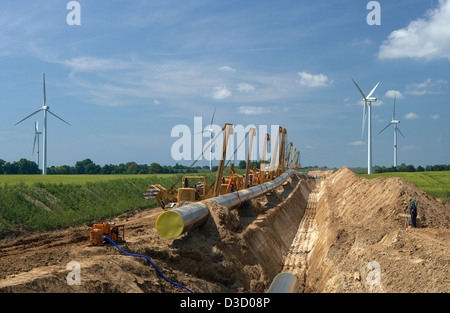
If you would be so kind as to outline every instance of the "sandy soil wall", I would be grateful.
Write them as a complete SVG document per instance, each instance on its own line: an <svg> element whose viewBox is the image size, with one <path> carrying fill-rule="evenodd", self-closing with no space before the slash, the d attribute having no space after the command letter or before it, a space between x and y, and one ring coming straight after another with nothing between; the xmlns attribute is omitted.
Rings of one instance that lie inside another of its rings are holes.
<svg viewBox="0 0 450 313"><path fill-rule="evenodd" d="M344 167L324 182L322 195L317 205L316 219L318 230L318 237L310 258L311 262L308 269L306 292L450 292L449 266L450 262L450 205L442 203L407 181L399 178L379 178L368 180L357 175ZM405 225L406 218L404 214L411 198L418 203L419 216L418 229L408 229Z"/></svg>

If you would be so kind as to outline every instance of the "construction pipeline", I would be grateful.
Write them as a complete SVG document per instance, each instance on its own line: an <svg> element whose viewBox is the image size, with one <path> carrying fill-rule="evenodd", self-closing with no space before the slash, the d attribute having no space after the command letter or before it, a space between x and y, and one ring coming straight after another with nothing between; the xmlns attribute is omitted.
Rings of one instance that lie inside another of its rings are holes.
<svg viewBox="0 0 450 313"><path fill-rule="evenodd" d="M258 176L255 170L252 177L258 177L259 184L250 183L249 164L253 137L255 133L253 129L249 131L250 136L246 170L244 188L229 193L230 183L237 177L233 175L233 168L225 193L222 189L224 163L228 138L232 132L232 125L227 123L223 129L225 133L222 152L222 157L218 169L215 184L208 190L204 189L204 198L182 206L173 208L160 214L156 222L156 228L159 235L167 239L173 239L204 224L210 215L209 208L213 203L231 210L238 208L246 202L259 197L277 188L287 181L293 175L306 179L306 174L297 171L297 167L299 152L294 148L292 159L290 154L292 145L285 142L287 131L280 126L275 143L275 152L278 148L278 143L280 135L281 137L278 154L278 166L275 168L273 159L267 172L263 161ZM298 292L298 284L296 276L289 273L280 273L275 278L267 292L282 293ZM180 188L176 193L174 189L161 192L161 186L157 190L150 188L153 198L162 199L161 195L165 195L165 199L170 199L167 195L172 194L172 199L177 192L177 199L179 204L183 188ZM270 138L267 133L263 150L264 152ZM193 191L186 188L183 190L191 193L191 199ZM235 186L239 185L238 181L234 180ZM298 157L294 165L294 156ZM160 200L161 205L165 203ZM266 158L263 156L262 161ZM289 146L289 151L286 155Z"/></svg>
<svg viewBox="0 0 450 313"><path fill-rule="evenodd" d="M190 204L161 213L156 222L156 229L161 236L168 239L173 239L189 231L196 229L205 223L209 216L209 206L214 203L229 209L234 209L238 208L246 202L256 198L277 188L285 182L291 175L296 175L302 178L306 178L306 174L292 170L288 170L280 176L269 182L246 189L223 195L202 201ZM299 291L298 284L296 276L290 273L281 273L276 276L267 292L270 293L294 293Z"/></svg>
<svg viewBox="0 0 450 313"><path fill-rule="evenodd" d="M305 174L292 170L288 170L280 176L269 182L238 191L198 202L188 204L184 206L167 211L160 214L156 222L156 229L161 236L168 239L173 239L204 224L209 215L208 205L215 203L226 208L231 209L238 208L245 202L258 197L277 188L287 180L291 175L297 175L306 178Z"/></svg>
<svg viewBox="0 0 450 313"><path fill-rule="evenodd" d="M230 167L231 173L227 180L223 175L228 138L233 132L231 124L226 124L223 129L224 137L221 160L218 167L216 180L213 185L209 186L205 177L183 177L183 187L176 190L173 186L167 189L160 185L150 185L144 193L144 197L151 200L155 199L165 211L158 216L156 223L156 229L159 235L167 239L174 239L203 225L210 216L209 208L215 204L228 209L236 209L246 203L278 188L292 176L305 179L307 178L305 174L297 171L299 152L294 147L294 155L290 155L292 144L286 145L286 130L279 126L279 132L275 142L274 156L268 169L265 165L265 155L263 155L260 169L254 168L252 174L249 169L252 141L255 134L254 128L249 131L250 137L249 148L246 165L246 172L244 176L237 175L234 171L234 163ZM298 283L295 275L287 273L280 273L275 278L268 292L285 293L298 291ZM155 268L159 272L154 264L145 256L129 254L123 251L107 236L102 236L101 240L94 240L94 245L105 239L112 242L123 253L138 257L146 257ZM195 184L193 188L188 186L188 179L203 179L202 183ZM263 150L265 152L267 144L271 137L267 134ZM178 285L168 280L173 284L192 292L184 286ZM189 204L181 205L185 201L189 201ZM280 145L277 144L281 135ZM91 230L91 242L92 238L93 230ZM295 155L297 159L294 164Z"/></svg>

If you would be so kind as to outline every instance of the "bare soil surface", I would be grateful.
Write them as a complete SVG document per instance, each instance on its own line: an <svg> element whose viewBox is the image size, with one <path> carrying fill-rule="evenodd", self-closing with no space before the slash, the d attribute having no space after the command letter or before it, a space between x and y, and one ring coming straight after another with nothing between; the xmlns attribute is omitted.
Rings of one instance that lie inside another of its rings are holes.
<svg viewBox="0 0 450 313"><path fill-rule="evenodd" d="M425 293L450 292L450 205L442 203L414 185L401 178L377 178L369 180L361 177L344 167L324 181L318 202L316 216L318 232L315 248L310 252L305 292L380 292L411 293L420 292ZM407 229L405 214L412 198L418 204L418 228Z"/></svg>
<svg viewBox="0 0 450 313"><path fill-rule="evenodd" d="M415 186L400 178L378 178L370 180L360 177L344 167L324 180L309 180L293 177L277 189L234 210L216 206L210 208L210 216L204 225L174 240L163 239L156 231L155 222L162 210L158 208L125 214L112 221L125 224L125 242L119 243L120 248L129 253L148 256L168 279L195 292L265 292L276 275L283 270L296 272L301 285L301 292L450 292L450 204L443 204ZM103 292L132 293L170 293L187 291L164 280L146 259L125 255L112 245L90 246L87 226L32 234L19 231L0 241L0 292L98 293ZM417 200L419 213L419 228L406 229L404 214L410 199ZM80 265L80 285L70 284L72 267L67 266L73 260Z"/></svg>

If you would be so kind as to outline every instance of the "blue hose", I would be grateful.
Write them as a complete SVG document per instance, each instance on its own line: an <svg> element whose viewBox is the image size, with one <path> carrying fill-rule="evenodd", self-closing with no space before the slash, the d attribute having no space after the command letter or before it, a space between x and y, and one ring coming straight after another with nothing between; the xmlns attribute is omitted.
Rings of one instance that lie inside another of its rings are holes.
<svg viewBox="0 0 450 313"><path fill-rule="evenodd" d="M163 278L168 282L176 286L184 289L190 292L190 293L194 293L191 290L174 282L173 282L167 278L163 275L152 261L147 256L134 254L128 253L122 250L114 241L109 238L105 236L103 237L108 240L121 252L127 255L137 257L142 257L148 260L162 278Z"/></svg>

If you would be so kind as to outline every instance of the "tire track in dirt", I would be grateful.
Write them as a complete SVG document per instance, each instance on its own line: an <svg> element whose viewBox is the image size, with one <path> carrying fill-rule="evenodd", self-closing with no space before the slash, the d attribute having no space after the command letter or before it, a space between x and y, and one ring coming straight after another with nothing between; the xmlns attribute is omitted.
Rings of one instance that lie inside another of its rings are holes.
<svg viewBox="0 0 450 313"><path fill-rule="evenodd" d="M290 248L287 252L283 268L283 272L289 272L297 276L299 282L300 288L299 292L303 292L305 288L306 276L310 252L314 247L317 236L317 226L315 218L318 200L321 194L320 192L322 184L321 180L316 182L316 188L310 193L305 213L300 223L296 234Z"/></svg>

